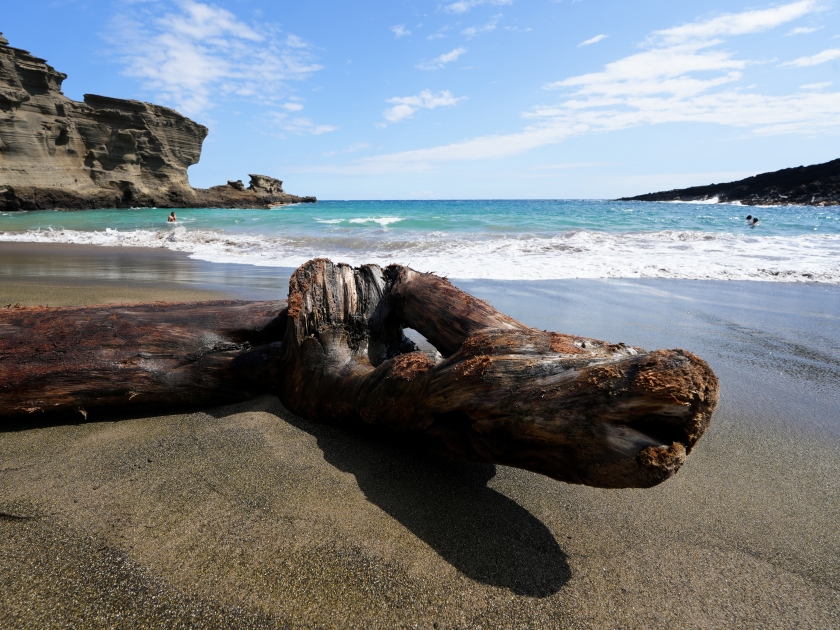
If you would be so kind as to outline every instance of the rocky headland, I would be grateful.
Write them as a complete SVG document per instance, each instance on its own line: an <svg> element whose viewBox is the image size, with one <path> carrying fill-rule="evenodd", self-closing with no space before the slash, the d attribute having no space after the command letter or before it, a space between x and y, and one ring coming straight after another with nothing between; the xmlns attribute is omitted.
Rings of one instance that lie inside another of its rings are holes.
<svg viewBox="0 0 840 630"><path fill-rule="evenodd" d="M206 207L258 208L284 204L316 201L315 197L300 197L284 192L281 181L262 175L252 175L248 188L239 180L206 189L191 188L186 169L198 162L208 129L171 109L150 103L86 94L83 102L72 101L61 92L61 85L67 76L26 51L11 47L0 32L0 210L75 209L98 208L157 207L165 208Z"/></svg>
<svg viewBox="0 0 840 630"><path fill-rule="evenodd" d="M728 203L737 201L745 205L784 205L788 204L826 206L840 204L840 158L823 164L795 167L772 172L759 174L739 181L652 193L619 199L625 201L705 201L717 198L717 202Z"/></svg>

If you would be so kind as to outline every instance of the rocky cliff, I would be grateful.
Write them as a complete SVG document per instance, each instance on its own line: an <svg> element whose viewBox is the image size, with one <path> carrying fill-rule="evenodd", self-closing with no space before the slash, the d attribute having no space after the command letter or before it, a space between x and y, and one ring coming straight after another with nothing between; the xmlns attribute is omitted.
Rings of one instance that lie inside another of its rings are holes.
<svg viewBox="0 0 840 630"><path fill-rule="evenodd" d="M840 158L826 163L806 167L802 166L765 173L734 182L694 187L654 193L625 198L620 200L657 201L703 201L716 198L721 203L738 201L746 205L780 205L789 204L826 206L840 204Z"/></svg>
<svg viewBox="0 0 840 630"><path fill-rule="evenodd" d="M235 182L209 189L193 189L188 182L187 168L198 162L208 129L168 108L148 103L86 94L83 102L72 101L60 91L66 75L26 51L11 47L0 33L0 210L154 206L163 207L264 207L277 204L315 200L286 194L282 189L282 181L254 174L249 189Z"/></svg>

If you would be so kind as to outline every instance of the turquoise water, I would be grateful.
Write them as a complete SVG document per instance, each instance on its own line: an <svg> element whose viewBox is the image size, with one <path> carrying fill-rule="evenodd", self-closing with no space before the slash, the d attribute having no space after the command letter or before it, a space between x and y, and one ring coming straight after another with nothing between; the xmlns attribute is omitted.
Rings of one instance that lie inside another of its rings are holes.
<svg viewBox="0 0 840 630"><path fill-rule="evenodd" d="M492 201L330 201L281 207L267 210L177 209L178 223L167 224L167 209L94 210L69 212L43 211L0 214L0 239L122 246L162 247L188 252L194 257L212 261L295 267L311 257L325 256L355 264L401 262L419 269L467 278L653 277L718 278L840 282L840 208L791 206L757 207L707 203L693 204L565 200L500 200ZM748 213L761 219L757 228L747 225L744 218Z"/></svg>
<svg viewBox="0 0 840 630"><path fill-rule="evenodd" d="M743 218L748 214L759 217L762 235L789 236L810 233L840 234L840 208L795 206L749 207L725 204L696 204L563 200L499 200L495 201L330 201L281 207L269 210L187 209L175 210L181 226L199 229L214 229L240 233L275 234L291 230L300 233L363 233L369 229L386 228L399 232L422 231L484 232L501 234L546 233L580 230L620 233L677 230L720 232L744 232L748 229ZM0 214L0 231L20 232L41 229L93 231L109 228L119 230L158 229L165 227L169 209L140 209L96 210L68 212L46 211Z"/></svg>

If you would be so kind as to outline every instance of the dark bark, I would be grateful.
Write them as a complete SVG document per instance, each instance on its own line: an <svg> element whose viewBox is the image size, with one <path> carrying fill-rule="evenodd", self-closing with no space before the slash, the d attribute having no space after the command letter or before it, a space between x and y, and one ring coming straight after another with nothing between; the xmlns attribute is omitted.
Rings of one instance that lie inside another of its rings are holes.
<svg viewBox="0 0 840 630"><path fill-rule="evenodd" d="M289 317L282 357L274 362L274 386L288 409L315 421L360 420L415 434L440 452L454 457L504 464L535 471L560 480L602 487L648 487L674 475L707 427L718 400L718 380L705 361L684 350L647 351L618 344L531 329L451 285L447 280L399 266L354 268L317 259L299 268L290 280ZM402 326L417 330L446 357L438 361L413 349L414 344L403 336Z"/></svg>
<svg viewBox="0 0 840 630"><path fill-rule="evenodd" d="M213 301L192 303L68 308L29 308L0 310L0 418L43 412L79 411L83 417L96 408L128 408L139 405L162 404L214 405L242 401L264 392L266 387L255 380L252 368L256 359L258 368L263 345L270 338L282 338L285 324L286 302Z"/></svg>
<svg viewBox="0 0 840 630"><path fill-rule="evenodd" d="M304 264L291 278L287 311L282 303L213 302L192 304L70 309L24 309L0 313L0 415L23 414L35 409L111 408L140 403L191 403L212 405L242 400L263 391L274 391L291 411L316 422L349 423L361 421L411 435L448 456L520 467L565 481L603 487L650 487L673 475L706 429L718 400L718 380L705 362L685 350L644 351L636 348L529 328L454 287L447 280L399 266L354 268L320 259ZM404 334L404 327L419 331L440 351L434 356L422 353Z"/></svg>

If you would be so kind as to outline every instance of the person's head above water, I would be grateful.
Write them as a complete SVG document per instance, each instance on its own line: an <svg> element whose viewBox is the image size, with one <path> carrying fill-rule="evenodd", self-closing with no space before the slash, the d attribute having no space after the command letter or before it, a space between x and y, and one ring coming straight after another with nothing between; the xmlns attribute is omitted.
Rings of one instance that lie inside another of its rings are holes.
<svg viewBox="0 0 840 630"><path fill-rule="evenodd" d="M758 224L759 220L757 217L755 219L754 217L752 221L753 225L754 225Z"/></svg>
<svg viewBox="0 0 840 630"><path fill-rule="evenodd" d="M176 222L177 220L176 216L174 211L172 211L169 216L167 220L169 222Z"/></svg>
<svg viewBox="0 0 840 630"><path fill-rule="evenodd" d="M752 215L747 215L746 217L746 221L750 221L752 219Z"/></svg>

